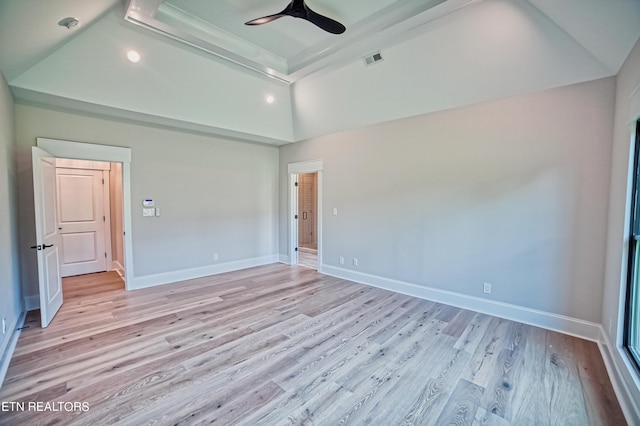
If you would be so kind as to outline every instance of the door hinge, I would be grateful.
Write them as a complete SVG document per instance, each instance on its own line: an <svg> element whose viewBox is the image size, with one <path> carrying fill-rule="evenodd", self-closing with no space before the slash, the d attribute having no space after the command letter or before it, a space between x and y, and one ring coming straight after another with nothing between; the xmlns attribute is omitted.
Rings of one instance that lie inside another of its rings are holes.
<svg viewBox="0 0 640 426"><path fill-rule="evenodd" d="M295 249L296 253L298 251L298 247L296 247Z"/></svg>
<svg viewBox="0 0 640 426"><path fill-rule="evenodd" d="M105 180L104 182L104 178L102 178L102 183L104 186Z"/></svg>
<svg viewBox="0 0 640 426"><path fill-rule="evenodd" d="M298 219L298 215L296 214L294 217L294 219L298 220L296 219Z"/></svg>
<svg viewBox="0 0 640 426"><path fill-rule="evenodd" d="M105 258L107 258L107 253L105 251Z"/></svg>
<svg viewBox="0 0 640 426"><path fill-rule="evenodd" d="M106 222L106 216L103 216L103 221Z"/></svg>
<svg viewBox="0 0 640 426"><path fill-rule="evenodd" d="M295 186L298 187L299 186L298 182L295 182Z"/></svg>

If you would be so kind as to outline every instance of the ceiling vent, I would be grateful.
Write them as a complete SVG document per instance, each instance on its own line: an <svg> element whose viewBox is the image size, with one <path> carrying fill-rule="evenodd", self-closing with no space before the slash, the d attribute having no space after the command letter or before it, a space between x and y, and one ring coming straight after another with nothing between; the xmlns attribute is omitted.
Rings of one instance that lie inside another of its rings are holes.
<svg viewBox="0 0 640 426"><path fill-rule="evenodd" d="M382 58L381 52L376 52L363 58L365 65L369 66L376 63L383 61L383 56Z"/></svg>

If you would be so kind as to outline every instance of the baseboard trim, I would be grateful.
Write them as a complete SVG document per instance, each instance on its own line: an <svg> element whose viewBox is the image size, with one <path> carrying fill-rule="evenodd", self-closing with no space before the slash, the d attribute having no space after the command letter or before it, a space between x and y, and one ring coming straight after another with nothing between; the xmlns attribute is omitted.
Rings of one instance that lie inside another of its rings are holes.
<svg viewBox="0 0 640 426"><path fill-rule="evenodd" d="M612 345L607 334L602 326L600 326L600 338L598 342L598 346L604 361L605 367L626 420L629 425L640 424L640 406L634 397L629 385L622 372L622 369L629 371L632 367L626 364L624 356L618 352L622 350L616 346ZM640 379L636 378L633 384L640 393ZM634 377L630 376L630 380L634 381ZM621 367L620 363L624 364Z"/></svg>
<svg viewBox="0 0 640 426"><path fill-rule="evenodd" d="M250 268L279 262L279 255L274 254L266 256L235 261L201 267L143 276L135 277L131 279L127 279L128 290L133 290L145 288L192 279Z"/></svg>
<svg viewBox="0 0 640 426"><path fill-rule="evenodd" d="M281 263L285 264L290 265L290 256L282 254L279 254L278 257L278 262Z"/></svg>
<svg viewBox="0 0 640 426"><path fill-rule="evenodd" d="M600 336L600 324L511 304L484 299L476 297L395 280L327 265L322 265L322 273L360 283L408 295L478 312L527 324L597 342Z"/></svg>
<svg viewBox="0 0 640 426"><path fill-rule="evenodd" d="M112 267L111 269L117 272L120 276L120 277L124 279L124 267L119 261L115 260L113 261L112 262Z"/></svg>
<svg viewBox="0 0 640 426"><path fill-rule="evenodd" d="M33 295L29 296L25 296L24 300L26 312L35 310L40 309L40 304L39 295Z"/></svg>
<svg viewBox="0 0 640 426"><path fill-rule="evenodd" d="M2 353L0 357L0 388L1 388L5 378L10 363L18 341L21 331L25 321L26 315L26 310L17 318L13 325L8 329L12 330L9 340Z"/></svg>

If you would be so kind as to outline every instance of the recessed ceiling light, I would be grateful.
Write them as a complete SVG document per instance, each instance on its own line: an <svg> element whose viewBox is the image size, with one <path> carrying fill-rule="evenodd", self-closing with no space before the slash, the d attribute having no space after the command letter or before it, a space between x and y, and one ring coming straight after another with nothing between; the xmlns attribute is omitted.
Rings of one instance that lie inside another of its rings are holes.
<svg viewBox="0 0 640 426"><path fill-rule="evenodd" d="M71 29L76 27L79 26L80 21L73 17L68 17L63 19L58 22L58 25L65 27L68 29Z"/></svg>
<svg viewBox="0 0 640 426"><path fill-rule="evenodd" d="M131 50L127 52L127 58L130 62L135 63L139 62L141 58L141 56L137 51Z"/></svg>
<svg viewBox="0 0 640 426"><path fill-rule="evenodd" d="M271 104L274 103L275 99L276 98L272 95L267 95L265 99L267 103Z"/></svg>

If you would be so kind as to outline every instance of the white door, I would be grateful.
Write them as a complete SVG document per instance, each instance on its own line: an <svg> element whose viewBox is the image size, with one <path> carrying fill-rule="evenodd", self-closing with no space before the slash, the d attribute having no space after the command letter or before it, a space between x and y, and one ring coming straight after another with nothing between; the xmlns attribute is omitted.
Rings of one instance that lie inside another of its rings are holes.
<svg viewBox="0 0 640 426"><path fill-rule="evenodd" d="M89 170L57 168L58 226L61 237L61 275L64 277L106 271L105 226L104 185L103 172L99 170Z"/></svg>
<svg viewBox="0 0 640 426"><path fill-rule="evenodd" d="M63 303L63 296L58 254L59 240L56 205L56 176L55 159L45 151L36 147L32 147L34 198L36 234L36 245L31 248L37 249L39 289L41 320L42 327L47 327Z"/></svg>

